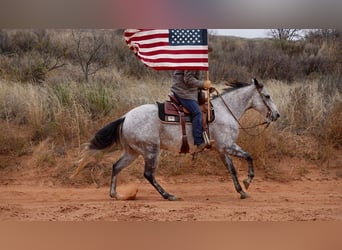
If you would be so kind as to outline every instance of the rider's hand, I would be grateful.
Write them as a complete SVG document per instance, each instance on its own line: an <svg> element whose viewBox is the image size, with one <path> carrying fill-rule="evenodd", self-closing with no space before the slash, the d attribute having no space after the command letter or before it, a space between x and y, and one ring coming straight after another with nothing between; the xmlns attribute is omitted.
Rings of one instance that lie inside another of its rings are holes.
<svg viewBox="0 0 342 250"><path fill-rule="evenodd" d="M204 83L203 87L206 89L210 89L211 87L211 81L210 80L206 80Z"/></svg>

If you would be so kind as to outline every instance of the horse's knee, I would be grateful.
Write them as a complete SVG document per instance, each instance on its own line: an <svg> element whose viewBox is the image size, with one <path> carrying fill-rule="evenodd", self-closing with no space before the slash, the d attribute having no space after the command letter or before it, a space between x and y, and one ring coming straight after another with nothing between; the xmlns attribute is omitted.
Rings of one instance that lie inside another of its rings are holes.
<svg viewBox="0 0 342 250"><path fill-rule="evenodd" d="M253 162L253 159L250 154L246 152L247 153L244 153L243 157L249 162Z"/></svg>
<svg viewBox="0 0 342 250"><path fill-rule="evenodd" d="M113 164L112 169L112 177L118 175L120 171L117 167L116 169L117 164Z"/></svg>
<svg viewBox="0 0 342 250"><path fill-rule="evenodd" d="M144 176L146 179L150 179L151 177L150 173L144 172Z"/></svg>

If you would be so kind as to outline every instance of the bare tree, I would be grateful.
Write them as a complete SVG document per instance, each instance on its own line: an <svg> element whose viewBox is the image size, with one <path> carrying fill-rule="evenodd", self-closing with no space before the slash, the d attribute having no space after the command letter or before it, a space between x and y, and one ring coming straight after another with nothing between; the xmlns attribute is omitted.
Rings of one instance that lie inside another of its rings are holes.
<svg viewBox="0 0 342 250"><path fill-rule="evenodd" d="M49 72L56 70L65 66L64 58L66 47L52 39L53 31L38 29L32 30L17 30L10 32L6 31L2 31L4 39L0 40L0 53L2 52L8 56L8 60L12 62L6 70L9 72L13 72L15 79L20 81L27 82L41 83L45 81ZM0 33L0 39L1 37L1 31Z"/></svg>
<svg viewBox="0 0 342 250"><path fill-rule="evenodd" d="M282 41L288 41L293 40L299 37L300 36L299 32L300 34L301 29L272 29L270 30L273 38Z"/></svg>
<svg viewBox="0 0 342 250"><path fill-rule="evenodd" d="M84 77L85 81L88 82L90 75L93 75L101 69L106 68L109 64L109 55L108 51L110 50L106 44L105 37L103 33L99 31L84 31L80 30L78 31L73 31L72 35L75 46L75 56L77 61L81 67Z"/></svg>

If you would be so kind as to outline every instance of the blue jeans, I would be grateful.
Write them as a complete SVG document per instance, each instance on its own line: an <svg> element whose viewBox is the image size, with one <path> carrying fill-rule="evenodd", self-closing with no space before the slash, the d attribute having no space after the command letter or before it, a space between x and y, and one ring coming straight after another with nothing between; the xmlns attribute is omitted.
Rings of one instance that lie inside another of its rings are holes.
<svg viewBox="0 0 342 250"><path fill-rule="evenodd" d="M202 112L199 105L197 101L189 99L184 99L177 96L176 96L180 103L186 108L190 111L192 118L192 131L194 140L194 144L197 145L204 143L203 134L202 136L203 131L202 126Z"/></svg>

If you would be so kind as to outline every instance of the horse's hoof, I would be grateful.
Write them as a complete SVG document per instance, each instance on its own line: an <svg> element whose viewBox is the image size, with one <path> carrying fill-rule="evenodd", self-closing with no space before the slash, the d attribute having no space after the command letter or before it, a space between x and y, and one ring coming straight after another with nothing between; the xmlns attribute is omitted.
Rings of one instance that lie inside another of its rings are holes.
<svg viewBox="0 0 342 250"><path fill-rule="evenodd" d="M247 189L248 189L250 185L250 181L248 179L244 179L246 180L243 180L243 183L247 191Z"/></svg>
<svg viewBox="0 0 342 250"><path fill-rule="evenodd" d="M120 198L119 197L121 196L116 193L114 194L110 193L110 195L109 196L113 199L119 200Z"/></svg>
<svg viewBox="0 0 342 250"><path fill-rule="evenodd" d="M248 198L248 197L247 193L243 192L240 192L240 199L244 199Z"/></svg>
<svg viewBox="0 0 342 250"><path fill-rule="evenodd" d="M177 197L173 195L169 195L167 199L167 200L172 201L181 201L182 199Z"/></svg>

